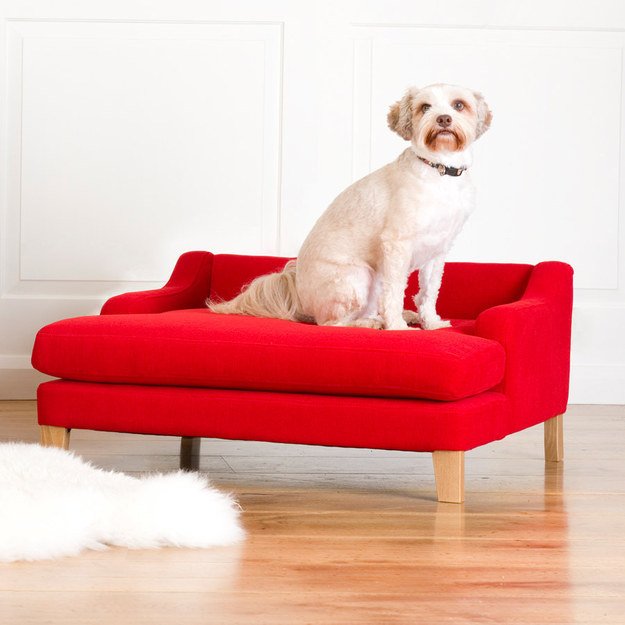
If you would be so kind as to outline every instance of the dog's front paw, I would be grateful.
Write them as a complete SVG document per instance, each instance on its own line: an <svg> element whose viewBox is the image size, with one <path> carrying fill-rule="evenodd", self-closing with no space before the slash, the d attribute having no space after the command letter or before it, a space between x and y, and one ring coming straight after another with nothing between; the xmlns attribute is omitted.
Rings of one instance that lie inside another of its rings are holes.
<svg viewBox="0 0 625 625"><path fill-rule="evenodd" d="M433 330L451 327L451 322L447 320L444 320L439 317L434 318L427 318L421 320L421 327L426 330Z"/></svg>
<svg viewBox="0 0 625 625"><path fill-rule="evenodd" d="M417 312L410 310L404 310L402 314L403 319L407 324L412 325L419 325L421 320L420 316Z"/></svg>

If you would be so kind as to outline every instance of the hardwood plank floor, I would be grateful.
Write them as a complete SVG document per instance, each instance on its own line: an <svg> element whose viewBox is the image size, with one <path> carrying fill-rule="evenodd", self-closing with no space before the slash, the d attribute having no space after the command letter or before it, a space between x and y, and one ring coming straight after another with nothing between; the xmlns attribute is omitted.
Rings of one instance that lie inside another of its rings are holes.
<svg viewBox="0 0 625 625"><path fill-rule="evenodd" d="M329 448L233 441L203 440L201 466L216 486L235 493L243 508L248 539L237 547L206 550L162 549L157 551L112 549L57 561L0 565L0 622L13 625L48 624L277 624L398 624L477 623L625 625L625 406L571 406L565 418L565 462L544 464L541 426L466 454L466 504L437 504L430 454ZM101 467L135 473L176 468L179 445L178 438L73 431L69 447ZM0 440L38 441L34 402L0 402Z"/></svg>

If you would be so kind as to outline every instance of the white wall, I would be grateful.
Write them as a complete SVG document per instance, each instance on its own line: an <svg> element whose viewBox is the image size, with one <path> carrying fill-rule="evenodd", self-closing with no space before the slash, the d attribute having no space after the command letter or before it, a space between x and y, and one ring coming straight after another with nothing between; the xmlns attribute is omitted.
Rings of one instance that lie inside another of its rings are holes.
<svg viewBox="0 0 625 625"><path fill-rule="evenodd" d="M454 248L454 260L534 262L557 258L571 263L577 271L571 401L625 404L625 318L623 172L623 46L625 42L625 3L619 0L597 2L535 1L302 1L73 1L7 0L2 3L0 179L0 397L31 397L38 377L28 366L34 332L44 324L63 317L95 313L109 294L161 285L179 253L193 248L246 253L295 254L307 231L332 198L351 181L395 157L405 144L386 128L386 109L411 84L454 81L483 91L495 114L492 128L477 144L474 174L479 190L479 207Z"/></svg>

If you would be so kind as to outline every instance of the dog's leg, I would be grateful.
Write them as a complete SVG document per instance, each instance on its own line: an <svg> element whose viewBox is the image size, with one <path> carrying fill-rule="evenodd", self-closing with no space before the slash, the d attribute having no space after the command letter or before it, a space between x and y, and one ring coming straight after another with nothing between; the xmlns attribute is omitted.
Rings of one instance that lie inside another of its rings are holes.
<svg viewBox="0 0 625 625"><path fill-rule="evenodd" d="M381 269L382 283L382 290L380 300L380 311L386 330L403 330L410 329L403 317L403 307L404 295L407 283L412 247L410 242L393 239L384 240L382 244L382 265Z"/></svg>
<svg viewBox="0 0 625 625"><path fill-rule="evenodd" d="M368 295L372 280L372 270L366 267L327 262L319 262L313 268L315 272L309 271L307 278L307 291L303 293L303 298L306 302L306 309L311 310L315 321L319 325L373 327L380 327L381 323L375 324L375 314L365 315ZM366 320L365 316L372 317Z"/></svg>
<svg viewBox="0 0 625 625"><path fill-rule="evenodd" d="M420 316L417 312L410 310L405 309L402 314L402 316L405 322L410 325L416 325L420 324L421 320Z"/></svg>
<svg viewBox="0 0 625 625"><path fill-rule="evenodd" d="M442 254L424 265L419 271L419 278L420 290L414 298L415 305L417 309L422 327L430 330L448 327L451 325L449 321L443 321L436 311L436 304L442 280L445 259Z"/></svg>

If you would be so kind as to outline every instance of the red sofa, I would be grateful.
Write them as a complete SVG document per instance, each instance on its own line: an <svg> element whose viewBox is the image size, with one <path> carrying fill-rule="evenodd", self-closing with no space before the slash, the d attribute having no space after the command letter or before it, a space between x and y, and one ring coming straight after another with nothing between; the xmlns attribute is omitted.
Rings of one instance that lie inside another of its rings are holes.
<svg viewBox="0 0 625 625"><path fill-rule="evenodd" d="M438 302L438 314L452 321L452 328L433 331L384 331L356 328L323 327L287 321L210 313L204 305L206 297L229 299L255 276L281 269L287 258L213 254L206 252L190 252L180 257L168 283L159 290L122 294L106 301L99 316L78 317L49 324L37 334L31 363L39 371L61 379L41 384L38 390L38 417L43 443L67 447L72 428L182 436L184 464L196 459L200 437L433 452L439 501L462 502L464 497L464 452L544 421L546 460L562 458L562 416L567 405L572 301L572 268L557 261L535 265L447 263ZM406 293L406 308L414 307L410 298L418 289L418 276L412 275Z"/></svg>

